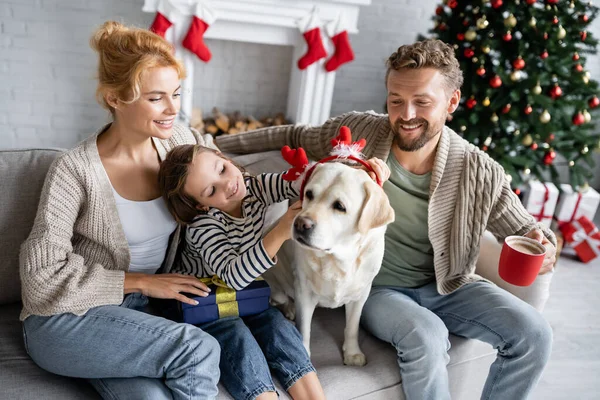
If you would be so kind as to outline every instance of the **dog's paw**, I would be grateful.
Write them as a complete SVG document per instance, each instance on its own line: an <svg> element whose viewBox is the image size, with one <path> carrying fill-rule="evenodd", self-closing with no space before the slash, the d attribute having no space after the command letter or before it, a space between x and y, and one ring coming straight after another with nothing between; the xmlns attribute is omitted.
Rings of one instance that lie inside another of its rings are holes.
<svg viewBox="0 0 600 400"><path fill-rule="evenodd" d="M344 354L344 363L345 365L354 366L362 366L366 365L367 361L365 355L362 353L358 353L354 354Z"/></svg>
<svg viewBox="0 0 600 400"><path fill-rule="evenodd" d="M293 302L288 302L282 306L282 311L285 317L291 321L295 321L296 313L295 306Z"/></svg>

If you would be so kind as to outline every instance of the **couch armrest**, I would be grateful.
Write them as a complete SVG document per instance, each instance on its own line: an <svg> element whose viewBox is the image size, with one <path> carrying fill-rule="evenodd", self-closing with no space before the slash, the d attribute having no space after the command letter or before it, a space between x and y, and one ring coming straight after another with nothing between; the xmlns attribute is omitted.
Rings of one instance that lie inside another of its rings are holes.
<svg viewBox="0 0 600 400"><path fill-rule="evenodd" d="M549 297L549 290L554 271L537 277L533 284L527 287L522 287L513 285L506 282L499 276L498 271L499 258L502 246L490 232L486 231L481 240L480 253L477 263L476 269L476 273L485 278L490 280L500 287L508 291L531 305L539 311L542 312Z"/></svg>

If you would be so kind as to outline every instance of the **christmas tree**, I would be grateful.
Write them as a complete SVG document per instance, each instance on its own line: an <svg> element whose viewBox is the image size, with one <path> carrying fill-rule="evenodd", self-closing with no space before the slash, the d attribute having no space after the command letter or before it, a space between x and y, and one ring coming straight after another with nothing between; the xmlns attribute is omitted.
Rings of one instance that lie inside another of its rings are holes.
<svg viewBox="0 0 600 400"><path fill-rule="evenodd" d="M585 69L586 55L596 53L597 41L586 28L597 15L598 9L592 3L572 0L480 0L468 1L446 0L436 10L435 27L431 32L444 42L454 45L464 76L461 105L448 121L448 125L503 165L515 188L533 176L541 180L559 180L555 160L558 153L563 156L568 167L572 186L585 187L592 174L594 163L591 152L600 147L600 137L597 126L599 106L598 84Z"/></svg>

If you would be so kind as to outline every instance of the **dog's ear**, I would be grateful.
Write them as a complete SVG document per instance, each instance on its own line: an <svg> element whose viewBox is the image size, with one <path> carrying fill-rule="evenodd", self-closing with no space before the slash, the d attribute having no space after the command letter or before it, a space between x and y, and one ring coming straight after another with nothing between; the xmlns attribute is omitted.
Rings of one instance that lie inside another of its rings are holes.
<svg viewBox="0 0 600 400"><path fill-rule="evenodd" d="M374 228L389 224L395 220L395 214L393 209L390 204L388 199L381 187L379 187L374 181L368 181L364 183L364 188L366 195L363 205L362 212L359 217L358 224L358 229L363 234Z"/></svg>

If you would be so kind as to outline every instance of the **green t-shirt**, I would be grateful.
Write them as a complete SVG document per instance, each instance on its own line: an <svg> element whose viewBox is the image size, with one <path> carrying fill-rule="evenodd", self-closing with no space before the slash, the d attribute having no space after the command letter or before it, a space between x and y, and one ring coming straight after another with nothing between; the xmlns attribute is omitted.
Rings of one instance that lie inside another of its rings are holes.
<svg viewBox="0 0 600 400"><path fill-rule="evenodd" d="M415 175L402 167L391 152L387 160L387 164L391 172L389 180L385 182L383 187L395 212L395 221L387 227L385 238L385 250L382 266L380 271L374 280L373 285L379 286L418 287L434 281L435 277L433 262L433 249L428 236L428 207L431 172L421 175Z"/></svg>

